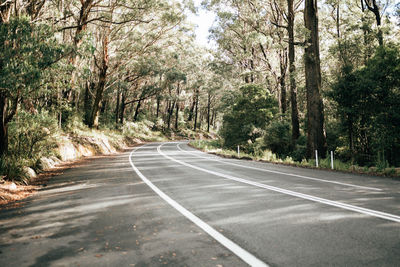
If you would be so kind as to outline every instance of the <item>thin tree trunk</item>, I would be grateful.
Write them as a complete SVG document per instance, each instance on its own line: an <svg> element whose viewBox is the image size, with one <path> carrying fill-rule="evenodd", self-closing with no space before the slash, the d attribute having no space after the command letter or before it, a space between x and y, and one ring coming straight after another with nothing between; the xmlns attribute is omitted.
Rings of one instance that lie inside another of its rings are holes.
<svg viewBox="0 0 400 267"><path fill-rule="evenodd" d="M175 119L175 129L178 130L178 125L179 119L178 121L179 117L179 105L177 102L176 106Z"/></svg>
<svg viewBox="0 0 400 267"><path fill-rule="evenodd" d="M115 123L117 127L119 120L120 102L120 97L121 91L120 93L120 88L118 85L117 92L117 98L115 112Z"/></svg>
<svg viewBox="0 0 400 267"><path fill-rule="evenodd" d="M283 49L283 51L280 51L280 76L279 80L280 86L280 95L281 113L284 114L285 114L287 110L287 102L286 85L286 81L287 61L287 54L286 49Z"/></svg>
<svg viewBox="0 0 400 267"><path fill-rule="evenodd" d="M211 101L211 97L210 93L208 93L208 97L207 110L207 132L211 131L210 130L210 117Z"/></svg>
<svg viewBox="0 0 400 267"><path fill-rule="evenodd" d="M1 121L0 130L0 158L7 154L8 150L8 131L7 112L7 102L8 102L7 98L4 93L0 93L0 123Z"/></svg>
<svg viewBox="0 0 400 267"><path fill-rule="evenodd" d="M194 123L194 127L193 129L195 132L197 127L198 113L198 103L199 99L198 98L198 94L196 90L196 94L195 109Z"/></svg>
<svg viewBox="0 0 400 267"><path fill-rule="evenodd" d="M157 101L156 116L157 120L159 116L160 104L160 98L161 97L157 96Z"/></svg>
<svg viewBox="0 0 400 267"><path fill-rule="evenodd" d="M194 110L196 103L196 99L194 96L193 99L189 112L188 122L189 120L189 122L193 120L193 116Z"/></svg>
<svg viewBox="0 0 400 267"><path fill-rule="evenodd" d="M305 72L306 84L307 106L307 157L311 159L317 149L320 156L325 157L327 148L326 143L326 139L324 133L324 114L322 98L320 94L321 86L321 73L320 66L319 47L318 24L318 17L317 0L305 0L304 19L305 23L305 27L309 30L310 34L305 49Z"/></svg>
<svg viewBox="0 0 400 267"><path fill-rule="evenodd" d="M135 110L134 119L132 120L137 121L138 116L141 105L141 102L143 101L139 100Z"/></svg>
<svg viewBox="0 0 400 267"><path fill-rule="evenodd" d="M180 88L180 82L178 82L177 87L177 96L176 107L175 122L175 129L178 130L178 121L179 117L178 119L179 111L179 104Z"/></svg>
<svg viewBox="0 0 400 267"><path fill-rule="evenodd" d="M93 83L91 83L87 82L86 85L85 89L84 102L84 120L87 125L89 125L90 120L91 108L91 99L89 89L90 91L90 85L93 89Z"/></svg>

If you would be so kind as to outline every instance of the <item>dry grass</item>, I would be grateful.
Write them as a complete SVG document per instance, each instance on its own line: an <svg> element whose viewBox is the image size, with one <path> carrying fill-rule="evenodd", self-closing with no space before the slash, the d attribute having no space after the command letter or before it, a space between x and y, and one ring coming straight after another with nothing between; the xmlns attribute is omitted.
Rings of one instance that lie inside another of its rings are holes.
<svg viewBox="0 0 400 267"><path fill-rule="evenodd" d="M31 195L37 191L39 187L40 186L34 185L19 185L12 182L6 181L1 184L0 185L0 207L5 205L25 198Z"/></svg>

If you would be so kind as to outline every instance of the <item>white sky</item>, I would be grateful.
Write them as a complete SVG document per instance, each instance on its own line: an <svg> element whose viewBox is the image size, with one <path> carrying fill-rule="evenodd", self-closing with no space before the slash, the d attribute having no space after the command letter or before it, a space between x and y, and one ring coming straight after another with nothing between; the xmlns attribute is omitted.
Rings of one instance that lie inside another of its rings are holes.
<svg viewBox="0 0 400 267"><path fill-rule="evenodd" d="M203 0L194 0L195 3L198 8L198 15L190 14L188 16L188 20L194 24L197 25L195 32L196 36L196 40L199 45L204 46L208 48L210 48L214 45L208 41L208 35L209 35L208 31L210 27L211 27L213 23L215 18L215 14L201 8L201 1Z"/></svg>

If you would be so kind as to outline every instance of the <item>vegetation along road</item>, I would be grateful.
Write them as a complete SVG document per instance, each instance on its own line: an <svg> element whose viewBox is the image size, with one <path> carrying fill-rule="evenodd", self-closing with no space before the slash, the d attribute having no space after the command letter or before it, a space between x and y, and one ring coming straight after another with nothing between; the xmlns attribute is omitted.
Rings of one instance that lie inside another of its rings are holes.
<svg viewBox="0 0 400 267"><path fill-rule="evenodd" d="M400 186L397 180L283 166L279 165L221 158L201 152L187 146L186 142L170 142L166 143L149 143L115 156L97 158L83 166L66 171L63 175L53 178L47 187L18 207L0 211L0 266L216 266L328 266L396 266L400 261Z"/></svg>

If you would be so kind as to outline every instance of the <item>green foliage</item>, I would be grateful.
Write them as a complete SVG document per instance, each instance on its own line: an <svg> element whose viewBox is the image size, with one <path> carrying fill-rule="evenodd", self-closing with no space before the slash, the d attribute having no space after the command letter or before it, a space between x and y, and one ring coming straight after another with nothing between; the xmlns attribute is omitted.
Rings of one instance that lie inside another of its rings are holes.
<svg viewBox="0 0 400 267"><path fill-rule="evenodd" d="M31 24L28 18L23 17L11 18L9 23L0 24L0 90L5 92L7 96L19 95L19 97L30 94L32 89L38 89L39 84L43 71L52 65L61 58L65 51L65 47L58 44L49 26L43 24L39 25Z"/></svg>
<svg viewBox="0 0 400 267"><path fill-rule="evenodd" d="M329 95L337 104L337 110L341 120L342 125L345 130L344 135L350 148L352 155L356 162L362 165L370 164L381 161L378 157L378 153L382 153L382 157L389 161L390 164L396 165L400 165L400 156L398 152L400 148L400 104L400 61L400 49L392 44L384 47L379 47L375 55L367 62L366 66L360 69L356 70L348 66L344 67L340 76Z"/></svg>
<svg viewBox="0 0 400 267"><path fill-rule="evenodd" d="M24 169L23 163L19 160L16 159L12 157L4 157L0 158L0 175L4 175L8 180L11 180L24 183L25 184L27 184L29 180L28 176Z"/></svg>
<svg viewBox="0 0 400 267"><path fill-rule="evenodd" d="M236 98L232 107L223 117L223 126L220 132L221 135L224 140L224 146L230 148L234 148L238 145L240 145L245 149L249 148L249 143L255 143L256 139L262 135L267 124L273 117L277 110L277 104L275 99L263 87L256 85L246 85L240 88L240 93Z"/></svg>
<svg viewBox="0 0 400 267"><path fill-rule="evenodd" d="M277 155L282 158L288 155L290 151L291 147L290 146L291 140L290 123L287 119L283 118L281 119L277 118L271 122L268 126L265 131L264 139L264 143L271 151Z"/></svg>
<svg viewBox="0 0 400 267"><path fill-rule="evenodd" d="M55 119L46 112L35 114L33 114L22 111L15 120L10 123L9 128L10 139L9 142L10 156L16 159L27 163L27 165L32 166L39 159L44 156L48 156L55 145L54 135L57 129L57 123Z"/></svg>

